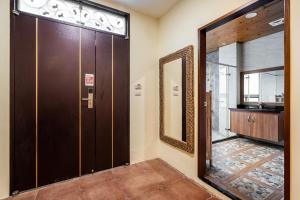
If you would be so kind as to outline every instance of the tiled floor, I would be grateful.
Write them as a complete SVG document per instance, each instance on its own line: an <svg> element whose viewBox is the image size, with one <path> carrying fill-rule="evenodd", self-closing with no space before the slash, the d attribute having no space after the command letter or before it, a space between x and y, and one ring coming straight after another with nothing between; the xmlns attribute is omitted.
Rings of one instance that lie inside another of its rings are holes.
<svg viewBox="0 0 300 200"><path fill-rule="evenodd" d="M218 200L205 189L192 181L160 159L156 159L132 165L128 167L120 167L86 176L68 181L51 185L40 189L18 195L12 198L8 198L11 200L184 200Z"/></svg>
<svg viewBox="0 0 300 200"><path fill-rule="evenodd" d="M233 136L236 136L236 134L231 132L224 132L222 133L216 130L212 130L212 139L213 143L215 141L226 139Z"/></svg>
<svg viewBox="0 0 300 200"><path fill-rule="evenodd" d="M279 147L275 147L272 145L267 145L255 142L247 139L238 138L236 139L228 140L224 142L213 144L213 155L212 164L213 166L207 174L207 178L218 185L241 199L250 200L279 200L283 199L284 193L283 186L284 188L284 177L283 179L284 165L283 148Z"/></svg>

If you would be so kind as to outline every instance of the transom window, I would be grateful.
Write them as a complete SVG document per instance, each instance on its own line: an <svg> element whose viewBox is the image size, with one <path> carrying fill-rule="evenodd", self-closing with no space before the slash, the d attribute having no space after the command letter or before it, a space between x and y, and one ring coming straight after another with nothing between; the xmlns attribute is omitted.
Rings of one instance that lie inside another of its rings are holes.
<svg viewBox="0 0 300 200"><path fill-rule="evenodd" d="M91 28L116 34L125 36L127 33L127 19L125 16L111 12L105 10L100 8L96 8L88 5L80 4L82 3L66 0L17 0L17 6L18 10L22 12L45 17L61 21L75 24L80 25Z"/></svg>

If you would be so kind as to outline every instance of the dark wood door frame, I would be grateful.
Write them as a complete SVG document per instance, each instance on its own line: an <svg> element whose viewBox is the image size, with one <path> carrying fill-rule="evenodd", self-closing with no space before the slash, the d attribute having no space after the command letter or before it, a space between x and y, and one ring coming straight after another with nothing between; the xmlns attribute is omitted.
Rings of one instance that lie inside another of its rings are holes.
<svg viewBox="0 0 300 200"><path fill-rule="evenodd" d="M206 171L206 109L205 105L206 93L206 33L209 31L222 25L262 6L274 0L252 0L252 1L234 10L198 29L198 98L198 141L198 177L204 181L208 182L207 181L204 176ZM285 180L284 185L285 199L290 200L290 0L285 0L285 6L284 10L285 20L284 32L285 32L284 38L284 42L285 74L285 100L284 104L285 108L284 127L285 131L284 136L285 141L284 152L285 161L284 168L284 178ZM226 191L221 191L229 195ZM215 187L217 185L211 184Z"/></svg>

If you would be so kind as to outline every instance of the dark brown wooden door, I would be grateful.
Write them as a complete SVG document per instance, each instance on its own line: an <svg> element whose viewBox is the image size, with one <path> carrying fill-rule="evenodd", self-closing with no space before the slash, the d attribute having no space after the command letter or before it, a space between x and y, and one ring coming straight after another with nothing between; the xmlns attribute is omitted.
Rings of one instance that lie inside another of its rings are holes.
<svg viewBox="0 0 300 200"><path fill-rule="evenodd" d="M95 86L85 86L85 75L95 75L96 70L95 69L95 58L96 60L95 51L95 35L96 35L95 31L81 29L81 89L81 149L81 174L87 174L93 172L95 169L95 144L96 146L95 139L96 141L95 130L96 116L95 107L91 108L88 108L88 101L84 100L84 99L88 98L88 93L92 92L95 99Z"/></svg>
<svg viewBox="0 0 300 200"><path fill-rule="evenodd" d="M112 124L112 103L112 63L112 35L97 32L96 35L96 93L96 130L95 135L96 139L95 170L98 171L107 169L112 168Z"/></svg>
<svg viewBox="0 0 300 200"><path fill-rule="evenodd" d="M12 154L11 193L17 190L21 191L45 185L78 176L122 165L129 163L129 40L124 38L42 19L22 15L15 16L13 56L12 103L12 143L11 150ZM87 76L94 76L94 84L90 85L85 82ZM92 93L92 105L85 100Z"/></svg>
<svg viewBox="0 0 300 200"><path fill-rule="evenodd" d="M129 44L129 40L122 37L114 36L113 39L113 167L128 164L130 159L129 144L129 95L130 92L129 89L130 74L129 55L130 51Z"/></svg>
<svg viewBox="0 0 300 200"><path fill-rule="evenodd" d="M38 25L38 126L38 182L38 186L44 185L55 182L78 176L79 172L79 107L80 103L79 96L79 61L80 29L76 27L45 20L39 20Z"/></svg>
<svg viewBox="0 0 300 200"><path fill-rule="evenodd" d="M26 16L14 16L13 18L15 22L14 27L14 43L12 47L14 52L13 64L12 73L13 74L11 82L13 87L13 94L11 103L12 107L11 112L11 142L11 178L10 182L11 186L10 192L26 190L35 187L36 183L36 167L35 163L36 149L36 100L36 61L35 57L36 53L35 43L36 45L35 29L36 23L35 18Z"/></svg>

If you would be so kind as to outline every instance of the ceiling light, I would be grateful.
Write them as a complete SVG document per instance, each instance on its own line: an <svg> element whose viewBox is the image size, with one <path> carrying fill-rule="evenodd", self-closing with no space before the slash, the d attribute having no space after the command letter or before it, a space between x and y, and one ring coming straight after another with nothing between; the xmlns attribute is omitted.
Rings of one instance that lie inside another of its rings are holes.
<svg viewBox="0 0 300 200"><path fill-rule="evenodd" d="M279 18L281 19L278 19L269 23L269 26L270 24L273 28L274 27L284 24L284 18Z"/></svg>
<svg viewBox="0 0 300 200"><path fill-rule="evenodd" d="M250 19L256 17L258 14L256 12L252 12L245 15L246 20L247 19Z"/></svg>

